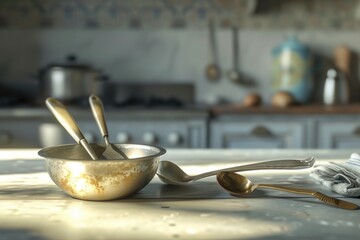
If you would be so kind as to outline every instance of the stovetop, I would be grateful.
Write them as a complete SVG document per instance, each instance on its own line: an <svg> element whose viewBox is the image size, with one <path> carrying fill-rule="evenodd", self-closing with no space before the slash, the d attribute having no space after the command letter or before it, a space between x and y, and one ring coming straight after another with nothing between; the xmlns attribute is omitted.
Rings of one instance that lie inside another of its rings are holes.
<svg viewBox="0 0 360 240"><path fill-rule="evenodd" d="M185 103L178 99L173 97L171 98L162 98L153 96L153 97L144 98L138 97L130 97L120 102L115 102L113 105L116 107L121 107L119 108L128 107L132 107L153 108L183 108L185 107Z"/></svg>
<svg viewBox="0 0 360 240"><path fill-rule="evenodd" d="M194 86L191 84L134 84L130 84L114 85L111 90L107 90L103 95L98 95L102 100L105 108L120 109L185 109L194 108L195 105L194 100ZM45 98L37 98L35 95L33 98L23 97L13 92L4 91L4 89L0 89L0 108L14 108L29 107L36 108L45 106ZM89 108L90 106L88 98L90 96L84 96L70 101L62 99L58 99L66 106L70 108Z"/></svg>

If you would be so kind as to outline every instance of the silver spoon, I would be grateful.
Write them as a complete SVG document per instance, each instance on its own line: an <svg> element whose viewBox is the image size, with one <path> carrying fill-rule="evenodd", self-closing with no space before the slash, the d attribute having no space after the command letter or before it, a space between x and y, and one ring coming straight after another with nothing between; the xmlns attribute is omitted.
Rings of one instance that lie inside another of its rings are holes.
<svg viewBox="0 0 360 240"><path fill-rule="evenodd" d="M210 20L209 23L209 33L210 53L210 62L207 66L205 70L205 74L208 80L215 81L219 80L219 79L221 75L221 71L217 63L218 59L216 48L215 31L214 23L213 20Z"/></svg>
<svg viewBox="0 0 360 240"><path fill-rule="evenodd" d="M106 148L104 152L102 154L101 158L108 159L128 159L128 158L122 151L118 150L110 143L109 139L109 135L108 131L104 114L104 110L102 102L100 98L94 95L89 96L89 101L91 108L92 112L102 135L106 144Z"/></svg>
<svg viewBox="0 0 360 240"><path fill-rule="evenodd" d="M199 179L215 175L220 172L224 171L228 171L233 172L254 170L269 169L302 169L311 167L315 162L315 157L310 157L303 160L288 159L276 160L265 161L257 163L239 166L216 170L192 176L188 175L178 166L176 164L169 161L160 161L158 169L157 174L161 181L167 184L178 185L185 184L192 181L199 180Z"/></svg>
<svg viewBox="0 0 360 240"><path fill-rule="evenodd" d="M59 122L75 140L78 144L82 145L86 151L93 160L98 160L98 158L96 154L83 135L77 124L69 112L63 104L59 101L54 98L47 98L46 101L46 105L48 108Z"/></svg>
<svg viewBox="0 0 360 240"><path fill-rule="evenodd" d="M241 195L250 194L258 188L268 188L283 191L289 192L297 194L310 195L329 205L349 210L354 210L358 208L358 206L352 203L331 197L321 193L312 190L306 189L283 186L279 185L267 184L253 184L249 179L244 176L231 172L221 172L217 174L217 180L220 185L225 189L231 193L235 195Z"/></svg>

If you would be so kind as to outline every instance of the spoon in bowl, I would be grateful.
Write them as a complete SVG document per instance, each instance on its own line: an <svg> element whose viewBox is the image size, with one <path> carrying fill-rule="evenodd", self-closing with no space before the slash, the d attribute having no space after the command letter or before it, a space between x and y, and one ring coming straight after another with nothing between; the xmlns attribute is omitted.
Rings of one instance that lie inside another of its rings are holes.
<svg viewBox="0 0 360 240"><path fill-rule="evenodd" d="M342 200L331 197L319 192L307 189L297 188L285 186L269 184L253 184L249 179L244 176L231 172L219 172L217 175L217 181L221 186L232 194L237 195L241 195L250 194L258 188L267 188L272 189L289 192L297 194L310 195L329 205L349 210L354 210L359 207L355 204Z"/></svg>
<svg viewBox="0 0 360 240"><path fill-rule="evenodd" d="M48 108L59 122L75 140L78 144L82 145L86 151L93 160L98 160L98 158L96 154L83 135L80 129L75 121L67 109L61 102L54 98L50 98L52 97L46 99L46 105Z"/></svg>
<svg viewBox="0 0 360 240"><path fill-rule="evenodd" d="M203 178L215 175L220 172L224 171L228 171L233 172L254 170L269 169L302 169L312 167L315 162L315 157L310 157L302 160L294 159L287 159L264 161L262 162L245 165L216 170L200 174L191 176L187 174L178 166L174 163L169 161L160 161L158 169L157 174L161 181L167 184L180 185Z"/></svg>
<svg viewBox="0 0 360 240"><path fill-rule="evenodd" d="M101 158L108 159L128 159L128 158L122 151L118 150L110 143L109 139L109 135L108 131L104 114L104 110L102 102L100 98L94 95L89 96L89 101L91 108L92 112L102 135L106 144L106 148L104 152L102 153Z"/></svg>

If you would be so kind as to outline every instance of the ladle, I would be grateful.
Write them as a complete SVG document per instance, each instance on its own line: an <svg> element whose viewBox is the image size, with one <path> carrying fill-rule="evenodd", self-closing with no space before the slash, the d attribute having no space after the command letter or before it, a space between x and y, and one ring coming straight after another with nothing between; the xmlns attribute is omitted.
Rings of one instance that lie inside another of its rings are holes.
<svg viewBox="0 0 360 240"><path fill-rule="evenodd" d="M101 157L105 159L128 159L126 155L121 151L120 150L116 150L114 146L110 143L109 139L109 135L108 131L104 114L104 111L103 104L100 98L94 95L89 96L89 101L91 108L92 112L102 135L106 144L106 148Z"/></svg>
<svg viewBox="0 0 360 240"><path fill-rule="evenodd" d="M235 195L241 195L250 194L258 188L268 188L283 191L289 192L297 194L310 195L329 205L349 210L354 210L358 208L358 206L352 203L342 200L331 197L319 192L307 189L297 188L285 186L269 184L253 184L249 179L244 176L231 172L221 172L217 174L217 180L220 185L225 189L231 193Z"/></svg>
<svg viewBox="0 0 360 240"><path fill-rule="evenodd" d="M234 27L232 30L232 34L233 52L233 67L232 69L228 71L228 77L232 82L237 83L242 83L243 79L242 80L242 76L238 69L239 60L238 37L238 32L237 28Z"/></svg>
<svg viewBox="0 0 360 240"><path fill-rule="evenodd" d="M98 158L96 154L83 135L77 124L67 109L61 102L54 98L50 98L52 97L46 99L46 105L48 108L59 122L66 130L75 140L78 144L82 145L86 151L93 160L98 160Z"/></svg>
<svg viewBox="0 0 360 240"><path fill-rule="evenodd" d="M209 23L209 34L210 54L210 62L207 66L205 70L205 74L208 80L215 81L219 80L221 76L221 71L219 66L218 65L218 60L215 35L215 28L213 20L210 20Z"/></svg>
<svg viewBox="0 0 360 240"><path fill-rule="evenodd" d="M225 171L229 171L233 172L254 170L269 169L302 169L311 167L315 162L315 157L310 157L303 160L288 159L274 160L266 161L245 165L216 170L196 175L191 176L187 174L178 166L174 163L169 161L160 161L158 170L157 174L161 181L167 184L178 185L185 184L192 181L199 180L199 179L215 175L220 172Z"/></svg>

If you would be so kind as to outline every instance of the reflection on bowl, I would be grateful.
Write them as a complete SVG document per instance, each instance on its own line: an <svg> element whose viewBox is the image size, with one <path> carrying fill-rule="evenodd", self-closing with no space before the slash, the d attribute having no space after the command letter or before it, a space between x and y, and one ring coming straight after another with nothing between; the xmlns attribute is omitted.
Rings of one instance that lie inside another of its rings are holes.
<svg viewBox="0 0 360 240"><path fill-rule="evenodd" d="M57 185L72 197L84 200L94 200L96 201L109 200L128 197L139 191L151 181L156 172L161 155L165 154L166 150L162 148L148 145L128 144L113 144L126 154L129 159L111 160L91 160L86 152L80 144L72 144L70 145L62 145L41 149L38 154L45 159L47 171L53 182ZM99 155L105 150L106 145L91 144L95 152Z"/></svg>

